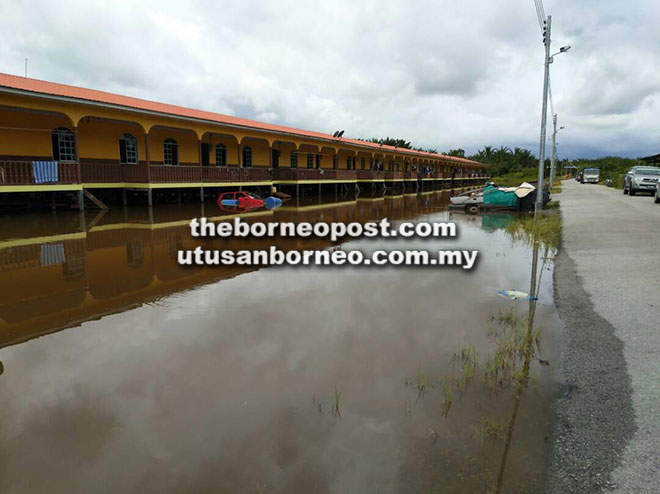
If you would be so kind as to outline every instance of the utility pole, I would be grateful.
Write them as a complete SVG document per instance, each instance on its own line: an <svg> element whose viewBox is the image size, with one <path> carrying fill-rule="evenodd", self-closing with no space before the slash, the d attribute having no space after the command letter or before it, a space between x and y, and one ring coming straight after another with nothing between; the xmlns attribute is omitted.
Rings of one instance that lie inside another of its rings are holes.
<svg viewBox="0 0 660 494"><path fill-rule="evenodd" d="M552 60L550 55L551 33L551 16L548 14L543 33L543 40L545 48L544 81L543 90L541 126L539 160L538 172L537 195L535 205L535 213L541 211L543 206L543 191L544 177L545 155L546 127L549 77L549 67Z"/></svg>
<svg viewBox="0 0 660 494"><path fill-rule="evenodd" d="M550 172L550 190L552 190L555 173L556 157L556 146L557 124L557 115L556 112L553 116L553 124L552 147L551 161Z"/></svg>

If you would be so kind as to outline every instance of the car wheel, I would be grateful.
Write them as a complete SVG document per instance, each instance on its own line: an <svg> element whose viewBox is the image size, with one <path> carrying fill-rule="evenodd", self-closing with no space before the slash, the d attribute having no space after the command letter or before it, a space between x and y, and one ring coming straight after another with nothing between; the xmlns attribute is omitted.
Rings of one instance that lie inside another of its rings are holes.
<svg viewBox="0 0 660 494"><path fill-rule="evenodd" d="M656 203L656 204L660 203L660 197L658 195L658 190L656 189L654 196L654 203Z"/></svg>
<svg viewBox="0 0 660 494"><path fill-rule="evenodd" d="M478 213L480 209L478 205L470 205L466 207L466 211L470 214L476 214Z"/></svg>
<svg viewBox="0 0 660 494"><path fill-rule="evenodd" d="M627 189L624 181L623 190L623 194L626 195L628 194L628 189Z"/></svg>
<svg viewBox="0 0 660 494"><path fill-rule="evenodd" d="M636 194L636 192L634 188L630 187L629 191L629 195L631 196L635 196Z"/></svg>

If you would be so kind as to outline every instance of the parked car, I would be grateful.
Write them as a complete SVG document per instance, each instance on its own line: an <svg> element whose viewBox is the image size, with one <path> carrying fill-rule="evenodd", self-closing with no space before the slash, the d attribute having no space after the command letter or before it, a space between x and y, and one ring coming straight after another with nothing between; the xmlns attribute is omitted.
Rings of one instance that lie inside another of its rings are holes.
<svg viewBox="0 0 660 494"><path fill-rule="evenodd" d="M623 193L633 196L638 192L646 191L654 194L657 188L658 181L660 178L660 167L644 166L634 166L624 175Z"/></svg>
<svg viewBox="0 0 660 494"><path fill-rule="evenodd" d="M656 204L660 203L660 181L656 184L656 188L654 196L654 201Z"/></svg>

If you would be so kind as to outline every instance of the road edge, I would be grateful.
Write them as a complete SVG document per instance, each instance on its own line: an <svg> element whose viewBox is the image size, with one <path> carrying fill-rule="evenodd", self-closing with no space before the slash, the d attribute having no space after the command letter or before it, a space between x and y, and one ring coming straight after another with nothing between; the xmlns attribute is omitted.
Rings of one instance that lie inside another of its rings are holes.
<svg viewBox="0 0 660 494"><path fill-rule="evenodd" d="M612 473L619 464L628 441L632 438L636 428L632 397L632 386L623 351L623 343L616 335L614 327L594 310L590 295L584 289L582 278L578 275L576 265L564 246L560 244L553 275L555 304L563 324L560 341L560 393L555 409L555 422L546 482L546 492L550 494L597 493L617 488L612 479Z"/></svg>

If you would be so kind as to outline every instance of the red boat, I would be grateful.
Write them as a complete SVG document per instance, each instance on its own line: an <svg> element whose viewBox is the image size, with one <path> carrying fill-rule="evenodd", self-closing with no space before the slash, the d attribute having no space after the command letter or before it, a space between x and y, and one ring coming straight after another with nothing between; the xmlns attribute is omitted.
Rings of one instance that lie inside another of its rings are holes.
<svg viewBox="0 0 660 494"><path fill-rule="evenodd" d="M221 209L228 210L227 208L235 208L230 210L235 211L239 210L244 211L248 211L257 208L264 207L267 209L274 209L282 205L282 200L276 197L268 197L264 199L252 192L234 191L236 192L226 192L219 195L217 202Z"/></svg>
<svg viewBox="0 0 660 494"><path fill-rule="evenodd" d="M264 199L254 193L239 191L234 192L226 192L219 195L217 203L221 206L237 206L243 208L255 208L264 206Z"/></svg>

